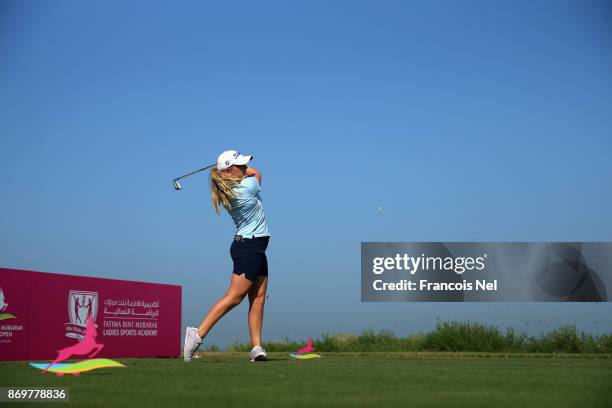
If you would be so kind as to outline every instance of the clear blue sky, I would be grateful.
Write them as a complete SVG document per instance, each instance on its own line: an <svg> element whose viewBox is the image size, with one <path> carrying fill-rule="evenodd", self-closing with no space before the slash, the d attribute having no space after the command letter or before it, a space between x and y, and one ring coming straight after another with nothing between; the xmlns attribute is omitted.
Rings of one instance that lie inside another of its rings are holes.
<svg viewBox="0 0 612 408"><path fill-rule="evenodd" d="M6 1L0 2L0 266L43 271L182 284L184 323L195 324L226 288L232 268L228 252L234 228L228 215L216 216L210 202L206 175L200 174L185 181L183 192L173 191L170 179L215 161L220 152L231 147L255 156L254 166L262 171L265 209L272 235L269 250L271 277L265 334L268 339L301 338L328 332L357 332L367 327L392 329L400 335L433 328L437 318L478 320L537 331L568 322L591 332L612 331L612 304L360 304L360 241L612 241L612 6L606 1L508 1L230 2L154 2ZM215 328L208 344L248 338L244 304Z"/></svg>

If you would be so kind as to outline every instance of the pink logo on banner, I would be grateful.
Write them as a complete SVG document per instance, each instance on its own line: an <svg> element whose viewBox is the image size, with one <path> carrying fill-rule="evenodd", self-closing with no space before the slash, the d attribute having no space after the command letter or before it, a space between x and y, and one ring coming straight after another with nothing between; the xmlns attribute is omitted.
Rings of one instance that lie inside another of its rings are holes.
<svg viewBox="0 0 612 408"><path fill-rule="evenodd" d="M68 298L68 309L70 322L66 324L66 337L72 338L83 339L85 332L87 320L91 316L94 322L96 321L98 306L98 293L86 291L70 290Z"/></svg>
<svg viewBox="0 0 612 408"><path fill-rule="evenodd" d="M6 299L3 291L1 287L0 288L0 312L4 312L7 308L8 307L8 303L6 303ZM0 320L15 318L15 316L9 313L4 313L0 314Z"/></svg>
<svg viewBox="0 0 612 408"><path fill-rule="evenodd" d="M1 287L0 288L0 311L3 311L8 307L8 303L6 303L6 299L5 298L4 293Z"/></svg>

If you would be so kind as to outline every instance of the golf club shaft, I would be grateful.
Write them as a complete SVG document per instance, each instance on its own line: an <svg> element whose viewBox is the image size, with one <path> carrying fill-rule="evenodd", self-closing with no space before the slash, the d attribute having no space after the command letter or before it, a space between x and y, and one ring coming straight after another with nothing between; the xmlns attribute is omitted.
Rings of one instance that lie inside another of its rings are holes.
<svg viewBox="0 0 612 408"><path fill-rule="evenodd" d="M177 178L173 179L173 181L177 181L194 174L208 169L216 165L216 163L206 167L196 170L187 174L181 176Z"/></svg>

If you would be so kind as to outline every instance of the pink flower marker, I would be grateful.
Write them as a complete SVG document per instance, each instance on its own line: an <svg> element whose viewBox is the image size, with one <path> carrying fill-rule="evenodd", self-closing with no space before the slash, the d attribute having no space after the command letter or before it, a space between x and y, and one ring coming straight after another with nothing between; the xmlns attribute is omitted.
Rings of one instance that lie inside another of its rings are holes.
<svg viewBox="0 0 612 408"><path fill-rule="evenodd" d="M97 335L96 327L90 314L89 316L88 314L85 336L81 341L73 345L60 350L59 349L57 358L53 361L43 370L43 374L46 373L49 368L54 365L68 359L74 355L84 355L89 354L89 358L94 357L105 345L97 343L95 339Z"/></svg>
<svg viewBox="0 0 612 408"><path fill-rule="evenodd" d="M315 349L313 346L313 342L312 338L308 337L306 346L298 350L295 354L299 355L307 353L310 353L315 351Z"/></svg>

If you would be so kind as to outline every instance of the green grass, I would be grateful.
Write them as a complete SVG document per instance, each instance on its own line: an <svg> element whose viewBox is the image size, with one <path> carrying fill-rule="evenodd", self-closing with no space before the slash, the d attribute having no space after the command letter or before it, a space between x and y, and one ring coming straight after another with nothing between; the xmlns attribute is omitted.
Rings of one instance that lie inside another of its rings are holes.
<svg viewBox="0 0 612 408"><path fill-rule="evenodd" d="M314 346L318 351L333 352L356 352L437 351L512 352L521 353L598 353L607 354L612 353L612 334L594 335L577 330L575 326L565 326L534 336L516 332L513 328L508 328L505 332L494 326L476 322L440 322L433 331L425 333L417 333L404 337L399 337L389 330L378 331L366 330L359 335L347 334L324 335L321 339L314 339ZM305 340L297 341L286 339L279 342L265 342L265 348L269 351L288 351L297 350L305 344ZM251 347L250 343L236 342L225 351L249 351ZM206 347L211 351L220 351L215 345Z"/></svg>
<svg viewBox="0 0 612 408"><path fill-rule="evenodd" d="M118 359L127 368L108 368L85 373L78 377L46 375L22 362L0 363L0 386L69 387L72 405L149 407L176 406L183 403L200 407L300 406L304 407L323 406L353 407L358 406L392 407L411 406L442 407L534 407L538 406L575 407L608 407L612 398L612 354L575 355L554 354L436 353L323 353L323 359L302 361L290 359L283 353L270 353L271 360L264 363L250 363L244 353L205 353L203 357L187 365L180 359Z"/></svg>

